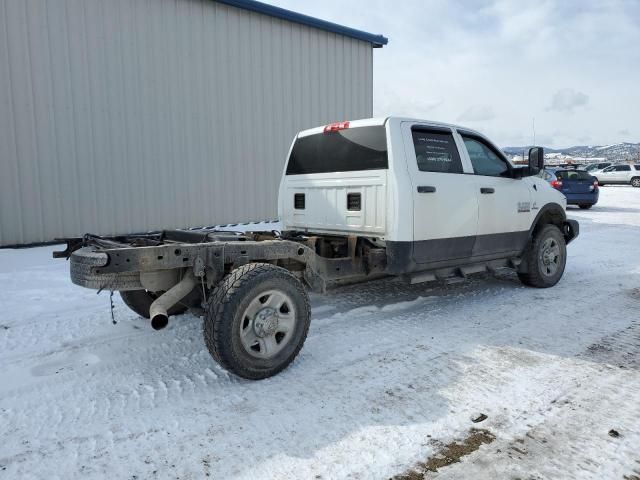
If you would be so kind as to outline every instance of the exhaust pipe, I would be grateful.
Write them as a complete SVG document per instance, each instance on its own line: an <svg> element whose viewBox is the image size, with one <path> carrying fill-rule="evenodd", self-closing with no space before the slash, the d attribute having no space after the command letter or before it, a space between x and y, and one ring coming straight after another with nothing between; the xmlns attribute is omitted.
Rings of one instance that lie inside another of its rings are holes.
<svg viewBox="0 0 640 480"><path fill-rule="evenodd" d="M188 270L180 281L159 297L151 304L149 314L150 312L151 325L153 329L158 330L165 328L168 323L168 310L172 307L188 294L196 285L196 280L191 270Z"/></svg>

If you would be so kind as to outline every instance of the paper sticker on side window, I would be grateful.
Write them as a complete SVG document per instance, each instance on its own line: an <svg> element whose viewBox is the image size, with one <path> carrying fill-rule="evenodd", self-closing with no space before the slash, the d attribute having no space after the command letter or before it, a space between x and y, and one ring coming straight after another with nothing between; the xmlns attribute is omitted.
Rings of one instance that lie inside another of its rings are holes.
<svg viewBox="0 0 640 480"><path fill-rule="evenodd" d="M451 133L435 131L423 130L413 128L412 134L418 168L420 171L444 173L462 173L462 166L458 151Z"/></svg>

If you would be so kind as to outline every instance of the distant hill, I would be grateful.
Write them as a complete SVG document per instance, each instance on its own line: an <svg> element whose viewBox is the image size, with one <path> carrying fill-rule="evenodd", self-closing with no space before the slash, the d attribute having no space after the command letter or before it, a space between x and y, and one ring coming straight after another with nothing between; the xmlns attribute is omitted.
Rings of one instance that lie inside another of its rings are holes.
<svg viewBox="0 0 640 480"><path fill-rule="evenodd" d="M608 161L619 162L617 161L635 160L640 161L640 143L633 143L625 142L611 145L599 146L574 146L562 149L556 149L544 147L546 154L556 154L552 157L561 158L581 158L585 159L592 158L603 158ZM530 146L524 146L522 147L507 147L502 150L510 157L517 156L522 156L523 151L527 153Z"/></svg>

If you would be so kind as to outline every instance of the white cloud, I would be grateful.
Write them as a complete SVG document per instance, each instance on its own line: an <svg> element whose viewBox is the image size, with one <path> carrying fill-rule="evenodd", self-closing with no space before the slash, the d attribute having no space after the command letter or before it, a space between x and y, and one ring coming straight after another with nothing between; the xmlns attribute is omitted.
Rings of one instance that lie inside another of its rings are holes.
<svg viewBox="0 0 640 480"><path fill-rule="evenodd" d="M537 137L551 140L550 147L562 147L589 138L587 143L609 144L640 137L640 129L635 117L640 108L637 81L640 76L640 2L586 0L579 2L552 0L525 3L508 0L458 1L438 0L405 0L398 2L379 0L325 0L321 2L301 2L297 0L265 0L283 7L370 32L383 34L389 38L389 45L374 51L374 111L375 115L404 114L449 122L465 117L460 113L479 105L490 106L496 114L492 119L476 120L473 127L485 133L500 145L530 142L534 116ZM588 108L583 107L585 99L556 104L565 108L548 109L555 93L569 86L578 94L588 95ZM580 107L580 115L570 113Z"/></svg>
<svg viewBox="0 0 640 480"><path fill-rule="evenodd" d="M551 103L547 110L573 113L574 110L579 107L586 106L589 100L589 96L581 92L576 91L570 88L565 88L555 92L551 100Z"/></svg>
<svg viewBox="0 0 640 480"><path fill-rule="evenodd" d="M458 115L457 121L478 122L486 121L494 119L496 115L495 114L492 107L487 105L473 105L465 110L459 117Z"/></svg>
<svg viewBox="0 0 640 480"><path fill-rule="evenodd" d="M438 109L443 103L443 99L432 99L428 97L412 96L405 93L400 93L391 89L382 92L378 92L376 96L376 103L379 111L383 116L392 115L398 115L419 118L436 118Z"/></svg>

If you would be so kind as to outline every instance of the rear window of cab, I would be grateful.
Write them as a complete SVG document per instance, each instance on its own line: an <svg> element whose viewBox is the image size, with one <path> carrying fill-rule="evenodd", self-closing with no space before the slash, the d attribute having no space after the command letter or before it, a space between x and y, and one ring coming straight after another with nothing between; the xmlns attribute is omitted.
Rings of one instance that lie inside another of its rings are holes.
<svg viewBox="0 0 640 480"><path fill-rule="evenodd" d="M294 143L285 174L290 175L387 169L388 165L386 131L384 125L347 128L315 134L299 138Z"/></svg>
<svg viewBox="0 0 640 480"><path fill-rule="evenodd" d="M576 181L587 180L592 180L592 175L586 171L576 170L569 170L567 171L557 171L556 174L557 178L565 181L578 180Z"/></svg>

